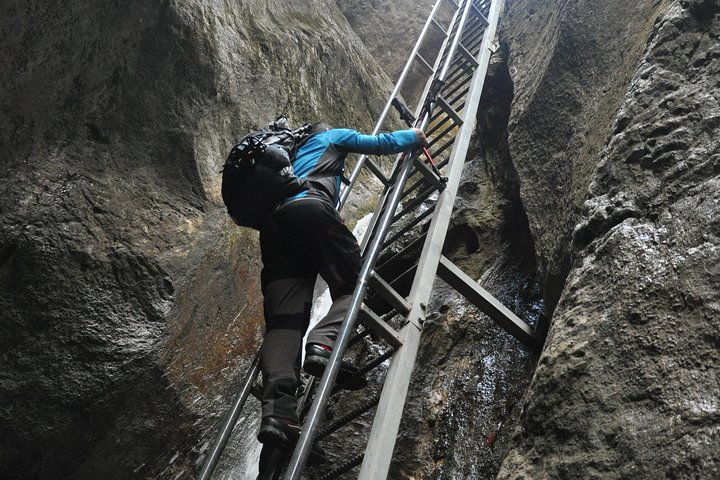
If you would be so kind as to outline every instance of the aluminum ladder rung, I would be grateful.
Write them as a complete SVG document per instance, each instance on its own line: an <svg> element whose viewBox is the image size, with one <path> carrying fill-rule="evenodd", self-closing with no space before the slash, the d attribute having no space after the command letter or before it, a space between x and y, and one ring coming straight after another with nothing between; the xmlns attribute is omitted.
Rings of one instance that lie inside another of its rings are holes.
<svg viewBox="0 0 720 480"><path fill-rule="evenodd" d="M363 305L360 310L359 317L360 322L370 330L389 344L392 348L397 349L402 346L402 341L397 331L391 327L370 309L367 306Z"/></svg>
<svg viewBox="0 0 720 480"><path fill-rule="evenodd" d="M378 367L387 360L391 358L396 351L396 349L391 347L385 352L372 360L359 369L359 374L363 375Z"/></svg>
<svg viewBox="0 0 720 480"><path fill-rule="evenodd" d="M426 70L431 73L434 73L434 69L426 59L418 52L415 56L416 59L421 66Z"/></svg>
<svg viewBox="0 0 720 480"><path fill-rule="evenodd" d="M433 18L431 22L432 25L441 31L444 36L447 37L447 35L448 35L446 30L437 20Z"/></svg>
<svg viewBox="0 0 720 480"><path fill-rule="evenodd" d="M436 119L432 125L432 127L428 129L426 136L429 135L433 138L441 138L445 135L441 134L436 133L442 128L450 121L451 127L455 127L456 125L452 123L452 118L448 115L442 115L446 112L441 112ZM430 142L432 146L432 141L430 141Z"/></svg>
<svg viewBox="0 0 720 480"><path fill-rule="evenodd" d="M433 152L432 148L436 142L443 137L439 137L437 138L429 138L430 146L428 150L433 158L437 160L448 147L454 142L454 138L452 138L437 150ZM421 176L421 178L417 180L409 187L404 190L402 197L403 200L423 186L427 185L425 178ZM443 168L447 163L446 159L437 164L438 169Z"/></svg>
<svg viewBox="0 0 720 480"><path fill-rule="evenodd" d="M421 173L423 177L431 186L430 191L432 196L432 192L438 191L442 191L445 185L443 181L444 177L439 177L437 173L432 169L428 165L427 161L425 159L421 160L418 158L416 161L416 170Z"/></svg>
<svg viewBox="0 0 720 480"><path fill-rule="evenodd" d="M463 63L462 66L470 73L474 72L475 69L479 64L474 56L467 50L463 44L460 44L458 49L461 55L466 61L469 66Z"/></svg>
<svg viewBox="0 0 720 480"><path fill-rule="evenodd" d="M464 87L468 84L458 85L458 88L451 91L445 92L447 97L449 97L448 104L452 105L456 110L464 108L464 98L468 91L468 89ZM458 93L457 90L461 90L459 89L463 88L465 89ZM456 106L458 103L461 105ZM450 96L454 94L456 96Z"/></svg>
<svg viewBox="0 0 720 480"><path fill-rule="evenodd" d="M484 23L485 26L489 25L489 21L485 15L481 12L475 4L473 4L471 8L471 12Z"/></svg>
<svg viewBox="0 0 720 480"><path fill-rule="evenodd" d="M433 158L437 158L441 155L450 147L454 144L455 139L454 137L450 139L449 139L436 150L431 154L435 157ZM439 137L434 141L430 143L430 147L433 147L436 142L442 140L442 137Z"/></svg>
<svg viewBox="0 0 720 480"><path fill-rule="evenodd" d="M337 431L352 421L368 411L378 403L379 399L379 395L377 395L358 407L340 418L323 427L316 438L317 442ZM389 349L358 370L358 375L364 375L376 368L392 357L396 350L390 347Z"/></svg>
<svg viewBox="0 0 720 480"><path fill-rule="evenodd" d="M436 135L438 138L442 138L446 136L448 134L454 129L459 127L458 125L452 124L449 126L444 130L440 133ZM438 130L441 125L437 126L439 127L433 129L433 131Z"/></svg>
<svg viewBox="0 0 720 480"><path fill-rule="evenodd" d="M372 370L376 368L387 360L392 357L393 353L395 352L395 348L390 347L386 352L378 356L358 369L357 374L363 376ZM332 395L345 391L344 387L337 383L336 383L332 391Z"/></svg>
<svg viewBox="0 0 720 480"><path fill-rule="evenodd" d="M414 239L407 245L404 248L390 256L389 258L385 259L381 259L383 262L376 267L376 271L380 274L384 270L388 269L396 260L400 259L414 248L417 248L420 243L424 242L424 233Z"/></svg>
<svg viewBox="0 0 720 480"><path fill-rule="evenodd" d="M512 312L453 263L445 257L441 256L437 273L439 277L460 293L483 312L527 347L535 348L538 343L531 327Z"/></svg>
<svg viewBox="0 0 720 480"><path fill-rule="evenodd" d="M382 184L386 186L390 184L390 181L378 165L369 158L366 158L364 163L367 167L378 179Z"/></svg>
<svg viewBox="0 0 720 480"><path fill-rule="evenodd" d="M397 292L395 285L400 284L404 281L407 281L408 278L413 276L415 271L417 268L417 262L412 262L409 267L408 267L398 275L394 276L391 280L384 280L387 284Z"/></svg>
<svg viewBox="0 0 720 480"><path fill-rule="evenodd" d="M437 104L444 110L446 114L450 116L457 126L463 125L464 121L451 105L447 102L442 95L437 98Z"/></svg>
<svg viewBox="0 0 720 480"><path fill-rule="evenodd" d="M407 303L406 299L399 294L393 287L375 272L369 277L368 282L371 287L394 308L400 313L407 314L410 310L411 306Z"/></svg>
<svg viewBox="0 0 720 480"><path fill-rule="evenodd" d="M464 88L469 84L472 79L472 76L462 73L464 74L459 75L457 79L453 80L453 82L446 84L441 93L446 97L451 99L449 103L453 103L458 100L459 96L455 94L459 91ZM467 92L466 88L463 92Z"/></svg>

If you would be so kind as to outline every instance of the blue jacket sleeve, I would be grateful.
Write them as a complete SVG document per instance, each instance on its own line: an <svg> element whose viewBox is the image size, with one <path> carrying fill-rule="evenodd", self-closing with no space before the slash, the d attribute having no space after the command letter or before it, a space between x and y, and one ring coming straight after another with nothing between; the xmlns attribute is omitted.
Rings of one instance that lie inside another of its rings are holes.
<svg viewBox="0 0 720 480"><path fill-rule="evenodd" d="M373 154L385 154L398 153L409 149L417 144L417 138L415 132L409 129L375 135L366 135L350 129L333 129L328 132L331 136L330 141L338 148L350 153Z"/></svg>

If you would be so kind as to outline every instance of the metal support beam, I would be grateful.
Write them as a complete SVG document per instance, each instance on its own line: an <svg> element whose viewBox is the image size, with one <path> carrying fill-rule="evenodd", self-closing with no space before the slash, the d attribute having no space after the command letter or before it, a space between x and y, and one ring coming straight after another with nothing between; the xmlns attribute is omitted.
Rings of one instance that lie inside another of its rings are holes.
<svg viewBox="0 0 720 480"><path fill-rule="evenodd" d="M444 256L440 260L437 275L460 293L500 326L526 346L533 349L538 345L532 328L518 317L482 287Z"/></svg>

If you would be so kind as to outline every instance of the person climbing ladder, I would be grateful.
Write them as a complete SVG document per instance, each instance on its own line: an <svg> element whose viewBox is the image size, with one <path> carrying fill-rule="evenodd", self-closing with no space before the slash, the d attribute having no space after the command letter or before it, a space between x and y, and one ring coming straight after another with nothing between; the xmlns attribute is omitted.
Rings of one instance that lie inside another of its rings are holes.
<svg viewBox="0 0 720 480"><path fill-rule="evenodd" d="M300 178L307 189L284 200L276 210L266 217L259 229L263 267L261 276L266 332L260 352L260 363L263 377L262 418L258 441L284 449L291 449L298 440L301 430L297 413L296 391L300 382L301 344L309 323L314 286L318 273L327 282L333 302L329 312L308 335L303 369L312 375L322 375L349 303L361 266L360 249L356 239L341 219L335 207L338 200L346 156L350 153L375 154L393 154L428 144L424 132L416 128L375 135L365 135L350 129L334 129L323 122L311 126L310 134L298 147L293 165L295 175ZM347 389L360 389L366 384L353 364L343 362L337 383Z"/></svg>

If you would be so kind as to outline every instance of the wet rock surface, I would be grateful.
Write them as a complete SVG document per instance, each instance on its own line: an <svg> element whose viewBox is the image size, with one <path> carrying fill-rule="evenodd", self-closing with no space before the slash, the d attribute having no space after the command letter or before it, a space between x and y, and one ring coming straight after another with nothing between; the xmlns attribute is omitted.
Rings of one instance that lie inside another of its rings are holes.
<svg viewBox="0 0 720 480"><path fill-rule="evenodd" d="M0 200L0 466L3 478L172 478L192 472L215 421L235 389L237 377L256 348L262 325L256 234L233 227L220 204L218 172L234 139L285 112L296 122L321 120L369 130L382 105L388 81L345 22L334 2L318 2L304 8L302 17L284 2L270 0L258 3L218 2L87 4L75 2L6 2L0 22L2 70L0 74L0 143L4 150Z"/></svg>
<svg viewBox="0 0 720 480"><path fill-rule="evenodd" d="M720 4L706 1L675 1L653 27L645 52L613 124L613 130L593 176L581 218L573 234L574 265L554 316L551 331L532 383L516 441L505 460L498 478L643 478L715 478L720 470L716 447L720 434L718 368L720 361L717 323L720 273L717 219L720 206L718 96Z"/></svg>
<svg viewBox="0 0 720 480"><path fill-rule="evenodd" d="M506 4L500 26L500 40L509 50L509 72L516 87L508 129L510 154L519 177L523 205L528 215L545 291L547 307L551 313L560 295L570 266L571 233L579 217L600 152L605 144L614 118L633 75L656 16L669 2L642 1L636 2L613 1L602 4L590 1L572 2L546 2L541 5L531 0L514 0Z"/></svg>
<svg viewBox="0 0 720 480"><path fill-rule="evenodd" d="M397 1L387 0L337 0L338 6L354 30L392 80L396 80L407 59L408 54L414 45L421 30L435 2L428 0L401 0ZM390 44L394 48L387 48Z"/></svg>
<svg viewBox="0 0 720 480"><path fill-rule="evenodd" d="M4 153L0 189L0 470L4 478L180 478L192 476L259 342L263 325L256 234L232 226L220 205L218 172L233 139L284 112L296 121L317 120L370 130L390 88L386 76L397 73L432 2L322 1L305 4L301 15L286 2L195 2L102 4L8 2L0 21L0 60L11 68L0 69L0 145ZM445 249L446 254L520 316L535 323L554 312L552 326L529 392L527 388L538 359L438 280L389 478L436 479L497 478L713 478L718 476L718 300L719 106L718 2L709 0L619 2L542 2L514 0L506 4L498 45ZM219 469L218 478L243 478L256 458L257 411L243 416ZM360 450L371 419L365 417L324 443L334 462ZM328 414L338 416L379 389L373 383L367 390L347 395ZM368 211L369 200L365 192L353 198L348 209ZM393 28L404 19L407 33Z"/></svg>

